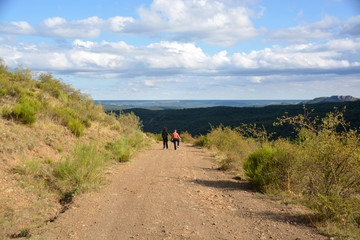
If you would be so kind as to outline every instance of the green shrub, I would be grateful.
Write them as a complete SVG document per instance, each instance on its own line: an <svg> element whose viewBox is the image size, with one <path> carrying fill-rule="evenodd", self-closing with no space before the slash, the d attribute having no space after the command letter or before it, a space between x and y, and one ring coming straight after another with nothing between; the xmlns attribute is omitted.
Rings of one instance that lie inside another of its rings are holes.
<svg viewBox="0 0 360 240"><path fill-rule="evenodd" d="M12 111L10 107L6 106L5 105L2 109L2 116L6 118L9 118L11 115Z"/></svg>
<svg viewBox="0 0 360 240"><path fill-rule="evenodd" d="M76 137L80 137L84 135L84 129L85 127L83 123L77 119L70 118L70 120L68 122L68 127Z"/></svg>
<svg viewBox="0 0 360 240"><path fill-rule="evenodd" d="M351 222L359 218L360 208L359 200L360 186L360 138L358 130L349 130L349 126L344 120L342 112L336 111L328 114L325 118L319 120L317 117L311 119L308 114L300 115L293 117L285 117L280 123L287 122L293 125L299 133L298 144L299 154L302 158L301 164L297 172L297 191L302 193L307 200L309 205L327 219L333 219Z"/></svg>
<svg viewBox="0 0 360 240"><path fill-rule="evenodd" d="M192 136L188 131L184 131L186 132L182 132L180 133L181 139L181 141L184 142L193 144L195 141L195 140Z"/></svg>
<svg viewBox="0 0 360 240"><path fill-rule="evenodd" d="M151 138L158 142L163 140L162 137L161 133L157 134L147 132L146 135Z"/></svg>
<svg viewBox="0 0 360 240"><path fill-rule="evenodd" d="M52 111L55 117L61 124L66 125L67 125L70 119L78 119L78 115L75 110L68 107L62 107L57 106L53 107L51 111Z"/></svg>
<svg viewBox="0 0 360 240"><path fill-rule="evenodd" d="M111 153L113 159L120 162L126 162L130 160L131 150L129 144L125 141L127 140L117 140L119 141L112 142L108 142L106 146L106 150L107 148Z"/></svg>
<svg viewBox="0 0 360 240"><path fill-rule="evenodd" d="M83 124L86 125L84 126L88 128L91 127L91 121L87 118L83 120Z"/></svg>
<svg viewBox="0 0 360 240"><path fill-rule="evenodd" d="M290 190L291 178L293 173L292 170L295 163L295 158L293 153L288 151L284 148L282 146L276 145L272 147L265 144L262 148L259 148L249 155L247 159L244 161L243 166L246 174L249 178L251 184L258 190L264 192L280 190Z"/></svg>
<svg viewBox="0 0 360 240"><path fill-rule="evenodd" d="M209 147L209 138L208 140L207 136L201 135L196 139L195 144L196 146L205 147Z"/></svg>
<svg viewBox="0 0 360 240"><path fill-rule="evenodd" d="M77 144L74 149L71 155L64 160L56 164L54 170L54 175L59 181L64 193L77 193L85 189L98 186L100 184L104 181L104 176L103 172L106 166L109 159L107 154L98 146L94 143L87 144Z"/></svg>
<svg viewBox="0 0 360 240"><path fill-rule="evenodd" d="M220 126L212 129L210 133L207 134L206 138L200 136L200 141L204 142L199 144L205 144L209 148L214 149L217 153L220 166L219 168L225 170L233 170L238 171L239 175L242 175L242 168L243 162L247 157L255 148L256 144L254 140L250 138L246 139L238 129L232 129L229 127Z"/></svg>
<svg viewBox="0 0 360 240"><path fill-rule="evenodd" d="M106 146L106 150L107 149L111 152L112 158L120 162L125 162L130 161L132 154L136 152L138 150L146 146L147 144L143 134L139 129L131 134L127 134L118 140L114 142L108 142Z"/></svg>
<svg viewBox="0 0 360 240"><path fill-rule="evenodd" d="M124 132L130 133L137 130L142 128L142 124L140 118L133 113L124 113L120 112L118 117L117 118L118 122L119 121L121 126L124 126Z"/></svg>
<svg viewBox="0 0 360 240"><path fill-rule="evenodd" d="M1 88L0 89L0 97L5 96L7 92L5 89Z"/></svg>
<svg viewBox="0 0 360 240"><path fill-rule="evenodd" d="M27 97L21 97L18 101L18 103L14 106L13 111L14 114L16 118L20 120L21 119L24 123L29 124L33 124L36 120L36 115L38 111L40 108L41 104L38 100L29 98Z"/></svg>

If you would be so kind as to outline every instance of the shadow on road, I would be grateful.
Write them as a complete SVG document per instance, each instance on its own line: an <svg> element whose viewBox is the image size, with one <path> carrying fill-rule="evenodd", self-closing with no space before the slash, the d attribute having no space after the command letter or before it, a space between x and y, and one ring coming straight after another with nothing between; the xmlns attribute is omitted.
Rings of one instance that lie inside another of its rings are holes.
<svg viewBox="0 0 360 240"><path fill-rule="evenodd" d="M222 180L209 180L195 179L190 181L191 182L202 185L208 187L218 188L228 190L234 191L237 190L245 191L254 192L251 187L251 186L248 182L244 181L240 181Z"/></svg>
<svg viewBox="0 0 360 240"><path fill-rule="evenodd" d="M285 223L292 225L302 225L310 227L314 227L313 226L310 219L312 219L311 215L298 213L299 214L290 214L287 212L280 212L274 213L276 212L264 211L266 212L255 213L254 215L260 218L261 219L268 219L274 221Z"/></svg>

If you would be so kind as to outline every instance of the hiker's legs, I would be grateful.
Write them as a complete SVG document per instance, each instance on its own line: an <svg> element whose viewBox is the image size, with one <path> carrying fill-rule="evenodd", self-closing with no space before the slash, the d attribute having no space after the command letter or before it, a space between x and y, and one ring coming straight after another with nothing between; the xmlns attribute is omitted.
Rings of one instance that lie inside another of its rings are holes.
<svg viewBox="0 0 360 240"><path fill-rule="evenodd" d="M176 151L177 147L178 145L179 147L179 139L175 139L173 140L174 144L174 148Z"/></svg>
<svg viewBox="0 0 360 240"><path fill-rule="evenodd" d="M167 149L167 142L164 138L163 141L163 148L164 150L166 146Z"/></svg>
<svg viewBox="0 0 360 240"><path fill-rule="evenodd" d="M175 151L177 148L177 144L176 146L177 139L173 139L174 147Z"/></svg>
<svg viewBox="0 0 360 240"><path fill-rule="evenodd" d="M166 149L168 149L168 141L166 139L165 142Z"/></svg>

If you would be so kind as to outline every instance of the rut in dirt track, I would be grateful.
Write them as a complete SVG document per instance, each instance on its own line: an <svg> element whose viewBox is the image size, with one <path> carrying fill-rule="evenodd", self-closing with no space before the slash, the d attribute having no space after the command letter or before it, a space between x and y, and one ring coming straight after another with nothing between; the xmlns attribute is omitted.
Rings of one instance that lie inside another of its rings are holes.
<svg viewBox="0 0 360 240"><path fill-rule="evenodd" d="M42 238L47 239L295 239L327 239L305 223L301 214L297 213L293 207L280 204L264 198L252 191L246 182L234 180L231 175L218 171L209 153L197 148L182 144L178 150L162 150L160 145L154 145L151 149L138 153L133 163L120 166L111 173L111 183L102 190L85 194L77 198L71 208L65 213L60 215L56 221L47 225L42 231Z"/></svg>

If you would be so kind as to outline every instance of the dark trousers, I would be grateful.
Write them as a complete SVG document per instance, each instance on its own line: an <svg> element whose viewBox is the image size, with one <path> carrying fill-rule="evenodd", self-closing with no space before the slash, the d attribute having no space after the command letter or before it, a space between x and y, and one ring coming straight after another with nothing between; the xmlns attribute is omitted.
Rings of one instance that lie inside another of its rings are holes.
<svg viewBox="0 0 360 240"><path fill-rule="evenodd" d="M167 139L163 139L163 146L164 150L166 146L166 149L168 149L168 140Z"/></svg>
<svg viewBox="0 0 360 240"><path fill-rule="evenodd" d="M179 147L179 142L180 142L178 138L174 138L173 140L174 146L175 151L177 148L178 145Z"/></svg>

